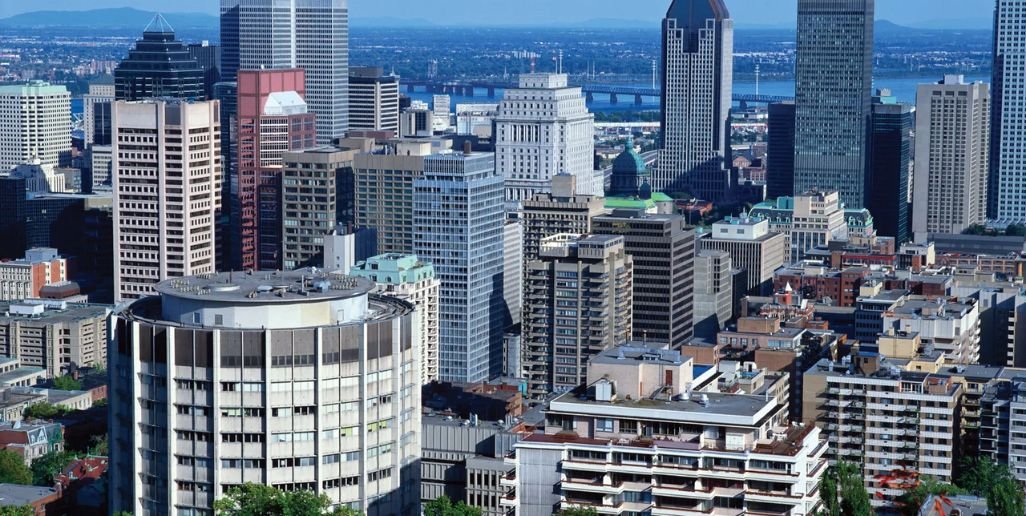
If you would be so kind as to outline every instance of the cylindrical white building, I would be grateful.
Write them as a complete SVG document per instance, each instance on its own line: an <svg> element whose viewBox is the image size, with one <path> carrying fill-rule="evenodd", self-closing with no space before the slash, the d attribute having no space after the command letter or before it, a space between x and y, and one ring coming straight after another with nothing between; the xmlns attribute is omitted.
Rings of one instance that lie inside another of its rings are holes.
<svg viewBox="0 0 1026 516"><path fill-rule="evenodd" d="M328 495L332 501L375 515L416 513L419 501L420 418L419 323L413 306L399 300L368 295L374 284L367 280L308 269L281 273L226 273L172 279L156 285L159 295L137 301L112 317L109 346L111 417L111 508L136 514L211 514L212 503L233 487L247 482L268 484L284 490L309 490Z"/></svg>

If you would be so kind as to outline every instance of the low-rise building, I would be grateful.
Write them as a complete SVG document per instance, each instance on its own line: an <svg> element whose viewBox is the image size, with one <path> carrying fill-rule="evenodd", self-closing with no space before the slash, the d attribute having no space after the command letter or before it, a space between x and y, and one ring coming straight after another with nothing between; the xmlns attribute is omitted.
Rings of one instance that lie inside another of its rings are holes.
<svg viewBox="0 0 1026 516"><path fill-rule="evenodd" d="M0 487L0 507L17 509L23 507L30 506L35 516L42 516L59 513L63 506L61 490L53 487L34 486L2 483Z"/></svg>
<svg viewBox="0 0 1026 516"><path fill-rule="evenodd" d="M552 400L546 412L545 432L528 436L517 444L510 460L517 470L501 482L515 488L504 504L523 515L549 514L576 507L594 507L602 514L639 514L668 515L710 513L720 508L738 513L811 515L820 509L819 485L826 466L826 444L816 426L787 426L786 378L771 379L755 371L739 368L740 380L724 382L738 394L717 391L720 369L694 367L694 360L674 351L638 345L612 348L592 359L586 386Z"/></svg>
<svg viewBox="0 0 1026 516"><path fill-rule="evenodd" d="M733 319L733 302L734 292L731 255L725 251L711 249L698 251L695 258L695 289L694 316L695 336L702 338L712 338Z"/></svg>
<svg viewBox="0 0 1026 516"><path fill-rule="evenodd" d="M785 265L787 237L783 234L770 231L770 224L768 218L743 214L739 217L730 217L713 224L711 233L701 234L698 243L700 250L716 250L725 251L730 254L734 266L745 271L745 291L754 295L768 295L773 285L774 271Z"/></svg>
<svg viewBox="0 0 1026 516"><path fill-rule="evenodd" d="M32 423L12 422L2 422L0 426L0 450L8 450L20 456L24 461L26 466L30 466L34 460L48 453L63 451L62 427L59 423L37 422Z"/></svg>
<svg viewBox="0 0 1026 516"><path fill-rule="evenodd" d="M910 298L899 306L882 314L884 331L891 331L919 334L924 344L928 344L938 351L944 353L946 362L954 364L975 364L979 362L980 352L980 327L978 303L975 299L970 298L959 300Z"/></svg>
<svg viewBox="0 0 1026 516"><path fill-rule="evenodd" d="M41 297L41 288L48 286L62 283L68 281L68 261L59 255L57 249L47 248L28 249L24 258L19 260L0 262L0 301L15 301Z"/></svg>
<svg viewBox="0 0 1026 516"><path fill-rule="evenodd" d="M107 318L111 311L110 307L99 305L69 304L65 302L40 300L17 304L0 303L0 356L17 357L21 366L42 368L47 378L60 376L71 366L86 367L107 364Z"/></svg>

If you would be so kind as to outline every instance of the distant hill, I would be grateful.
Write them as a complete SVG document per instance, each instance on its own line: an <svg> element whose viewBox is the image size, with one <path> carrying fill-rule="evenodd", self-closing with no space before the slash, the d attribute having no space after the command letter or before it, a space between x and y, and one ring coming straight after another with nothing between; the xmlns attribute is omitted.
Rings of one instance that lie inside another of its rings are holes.
<svg viewBox="0 0 1026 516"><path fill-rule="evenodd" d="M23 13L7 18L0 19L0 27L87 27L99 29L130 29L143 30L156 13L132 8L112 8L77 11L38 11ZM216 29L219 25L218 18L209 14L197 13L172 13L162 13L170 25L176 29Z"/></svg>

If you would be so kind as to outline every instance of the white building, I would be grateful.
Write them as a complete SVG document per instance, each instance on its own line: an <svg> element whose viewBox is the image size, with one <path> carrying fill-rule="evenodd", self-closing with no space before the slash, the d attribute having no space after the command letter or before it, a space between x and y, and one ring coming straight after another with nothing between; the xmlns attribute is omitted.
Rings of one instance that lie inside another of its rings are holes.
<svg viewBox="0 0 1026 516"><path fill-rule="evenodd" d="M1022 35L1026 29L1026 17L1021 15L1026 9L1026 0L997 0L995 15L993 86L992 96L995 109L991 126L993 131L991 153L991 183L997 190L990 195L988 205L991 215L1003 220L1025 222L1026 218L1026 196L1021 194L1026 188L1026 148L1021 140L1026 131L1026 74L1021 73L1026 67L1026 47L1021 44Z"/></svg>
<svg viewBox="0 0 1026 516"><path fill-rule="evenodd" d="M62 161L70 161L71 143L71 95L64 85L57 86L37 81L22 85L0 85L0 172L5 172L21 164L30 162L37 157L41 165L52 168L60 165Z"/></svg>
<svg viewBox="0 0 1026 516"><path fill-rule="evenodd" d="M906 301L899 306L882 314L884 332L891 330L898 333L918 334L924 345L930 345L937 351L943 353L946 363L968 365L978 363L980 357L981 335L979 305L975 299L969 298L952 303L940 297L939 299L913 299Z"/></svg>
<svg viewBox="0 0 1026 516"><path fill-rule="evenodd" d="M588 111L581 87L568 87L568 75L538 73L520 75L518 88L506 89L496 120L496 166L506 183L506 199L513 201L530 200L535 194L549 192L552 177L563 172L577 177L577 192L583 195L604 196L602 174L594 172L594 116Z"/></svg>
<svg viewBox="0 0 1026 516"><path fill-rule="evenodd" d="M990 92L988 86L981 82L966 84L962 75L947 75L940 83L919 85L917 96L916 119L915 160L912 231L923 236L932 233L961 233L972 225L986 224L990 154Z"/></svg>
<svg viewBox="0 0 1026 516"><path fill-rule="evenodd" d="M489 104L457 104L455 108L456 114L456 127L458 135L472 135L484 138L491 138L493 135L493 130L494 122L498 112L498 104L493 103Z"/></svg>
<svg viewBox="0 0 1026 516"><path fill-rule="evenodd" d="M354 67L350 69L349 92L350 130L390 131L396 136L399 132L399 78L394 75L385 75L381 67Z"/></svg>
<svg viewBox="0 0 1026 516"><path fill-rule="evenodd" d="M343 137L349 129L349 25L348 0L304 0L300 2L288 0L221 0L222 75L231 82L239 70L303 68L306 75L306 100L312 112L317 115L317 135L319 144L331 144L333 139Z"/></svg>
<svg viewBox="0 0 1026 516"><path fill-rule="evenodd" d="M766 202L756 205L751 212L751 216L768 219L771 232L785 234L789 243L785 250L785 264L791 264L803 259L809 251L819 246L825 246L834 241L847 241L849 237L849 225L846 211L840 201L839 192L808 192L803 195L792 197L779 197L774 203ZM872 233L872 219L869 217L868 231ZM864 227L859 225L860 231L864 231Z"/></svg>
<svg viewBox="0 0 1026 516"><path fill-rule="evenodd" d="M219 101L198 102L150 100L137 102L116 101L112 106L113 130L112 162L114 198L115 296L120 302L153 294L153 285L168 278L215 272L215 240L216 226L221 210L222 173Z"/></svg>
<svg viewBox="0 0 1026 516"><path fill-rule="evenodd" d="M504 297L506 308L509 314L510 320L506 321L509 326L520 324L522 317L523 296L524 240L524 225L518 220L511 220L507 219L503 229L503 261L504 265L503 280Z"/></svg>
<svg viewBox="0 0 1026 516"><path fill-rule="evenodd" d="M67 260L59 255L57 249L49 248L35 248L27 251L23 259L4 262L0 262L0 301L14 301L40 297L40 289L45 286L62 283L68 280Z"/></svg>
<svg viewBox="0 0 1026 516"><path fill-rule="evenodd" d="M707 368L695 377L694 359L676 352L639 346L614 347L593 358L589 366L587 392L566 393L551 402L546 413L545 432L528 436L515 445L515 473L501 480L516 489L503 503L521 516L554 514L564 509L594 507L602 514L647 514L662 516L700 514L764 514L815 515L821 506L819 486L827 465L823 456L828 448L817 427L788 426L788 375L771 377L764 372L746 369L740 378L726 378L715 368ZM721 380L736 393L718 392Z"/></svg>
<svg viewBox="0 0 1026 516"><path fill-rule="evenodd" d="M97 81L89 84L89 94L83 95L84 129L85 144L90 147L94 144L97 136L96 127L97 122L109 124L110 120L96 120L96 106L101 105L100 110L109 114L109 106L102 105L112 103L115 99L115 86L113 81ZM109 136L109 127L106 127L106 135Z"/></svg>
<svg viewBox="0 0 1026 516"><path fill-rule="evenodd" d="M442 132L448 130L451 126L451 97L448 95L441 95L437 94L432 96L432 104L433 120L432 125L433 131L438 131Z"/></svg>
<svg viewBox="0 0 1026 516"><path fill-rule="evenodd" d="M699 239L699 249L704 250L721 250L730 253L733 266L745 270L746 280L745 291L755 295L766 295L771 292L774 272L785 265L787 238L783 233L770 232L770 224L768 218L743 214L739 217L728 217L713 224L711 234Z"/></svg>
<svg viewBox="0 0 1026 516"><path fill-rule="evenodd" d="M110 474L112 510L143 514L210 513L214 501L222 498L229 489L250 481L287 491L306 490L327 496L333 504L351 507L369 516L413 514L419 505L420 410L419 336L413 311L407 303L369 294L374 285L368 280L304 269L288 273L226 273L172 279L155 286L160 295L137 301L112 317L109 395L112 421Z"/></svg>

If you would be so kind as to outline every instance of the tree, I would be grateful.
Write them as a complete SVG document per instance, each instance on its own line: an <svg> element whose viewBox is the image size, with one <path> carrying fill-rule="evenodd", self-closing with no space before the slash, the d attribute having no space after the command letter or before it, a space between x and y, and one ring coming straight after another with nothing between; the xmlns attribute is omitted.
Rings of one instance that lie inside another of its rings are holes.
<svg viewBox="0 0 1026 516"><path fill-rule="evenodd" d="M569 509L564 509L559 512L557 516L598 516L598 511L594 508L571 508Z"/></svg>
<svg viewBox="0 0 1026 516"><path fill-rule="evenodd" d="M1026 236L1026 225L1020 224L1011 224L1006 228L1005 233L1006 236L1013 236L1022 237Z"/></svg>
<svg viewBox="0 0 1026 516"><path fill-rule="evenodd" d="M29 406L24 411L24 417L27 419L36 419L51 420L67 413L69 409L46 402L41 402Z"/></svg>
<svg viewBox="0 0 1026 516"><path fill-rule="evenodd" d="M25 506L4 506L0 507L0 516L35 516L35 510L30 504Z"/></svg>
<svg viewBox="0 0 1026 516"><path fill-rule="evenodd" d="M34 485L41 486L52 486L54 482L55 477L59 474L70 464L79 458L77 454L65 451L58 452L50 452L34 460L30 468L32 475L32 481Z"/></svg>
<svg viewBox="0 0 1026 516"><path fill-rule="evenodd" d="M825 508L821 510L820 516L861 516L873 513L868 492L865 487L861 470L856 464L845 462L839 462L828 470L823 479L821 491Z"/></svg>
<svg viewBox="0 0 1026 516"><path fill-rule="evenodd" d="M107 434L102 435L93 435L90 439L90 444L88 448L88 454L94 456L99 456L104 457L109 456L109 443Z"/></svg>
<svg viewBox="0 0 1026 516"><path fill-rule="evenodd" d="M446 495L425 504L423 512L424 516L481 516L482 512L480 508L468 506L465 502L461 501L455 504Z"/></svg>
<svg viewBox="0 0 1026 516"><path fill-rule="evenodd" d="M214 506L215 513L219 516L259 516L263 515L276 516L357 516L359 513L348 508L332 508L330 499L325 495L318 495L311 491L302 491L284 492L270 486L249 483L228 492L225 498L215 501Z"/></svg>
<svg viewBox="0 0 1026 516"><path fill-rule="evenodd" d="M980 458L967 458L963 463L963 471L956 481L956 485L970 494L986 498L992 514L1000 516L1026 514L1026 502L1023 490L1016 478L1007 466L999 464L986 457Z"/></svg>
<svg viewBox="0 0 1026 516"><path fill-rule="evenodd" d="M7 450L0 450L0 483L8 483L26 485L32 485L32 472L24 463L23 458L14 452Z"/></svg>
<svg viewBox="0 0 1026 516"><path fill-rule="evenodd" d="M927 476L920 480L913 488L908 490L899 498L899 503L903 514L914 516L918 515L924 503L932 496L948 497L955 496L962 494L962 490L955 486L950 484L939 482L935 478Z"/></svg>
<svg viewBox="0 0 1026 516"><path fill-rule="evenodd" d="M986 227L982 225L976 224L977 225L972 225L964 230L962 234L971 235L986 235L987 233Z"/></svg>
<svg viewBox="0 0 1026 516"><path fill-rule="evenodd" d="M68 375L62 375L64 376L59 376L53 379L53 388L66 391L77 391L81 390L82 386L80 381Z"/></svg>

